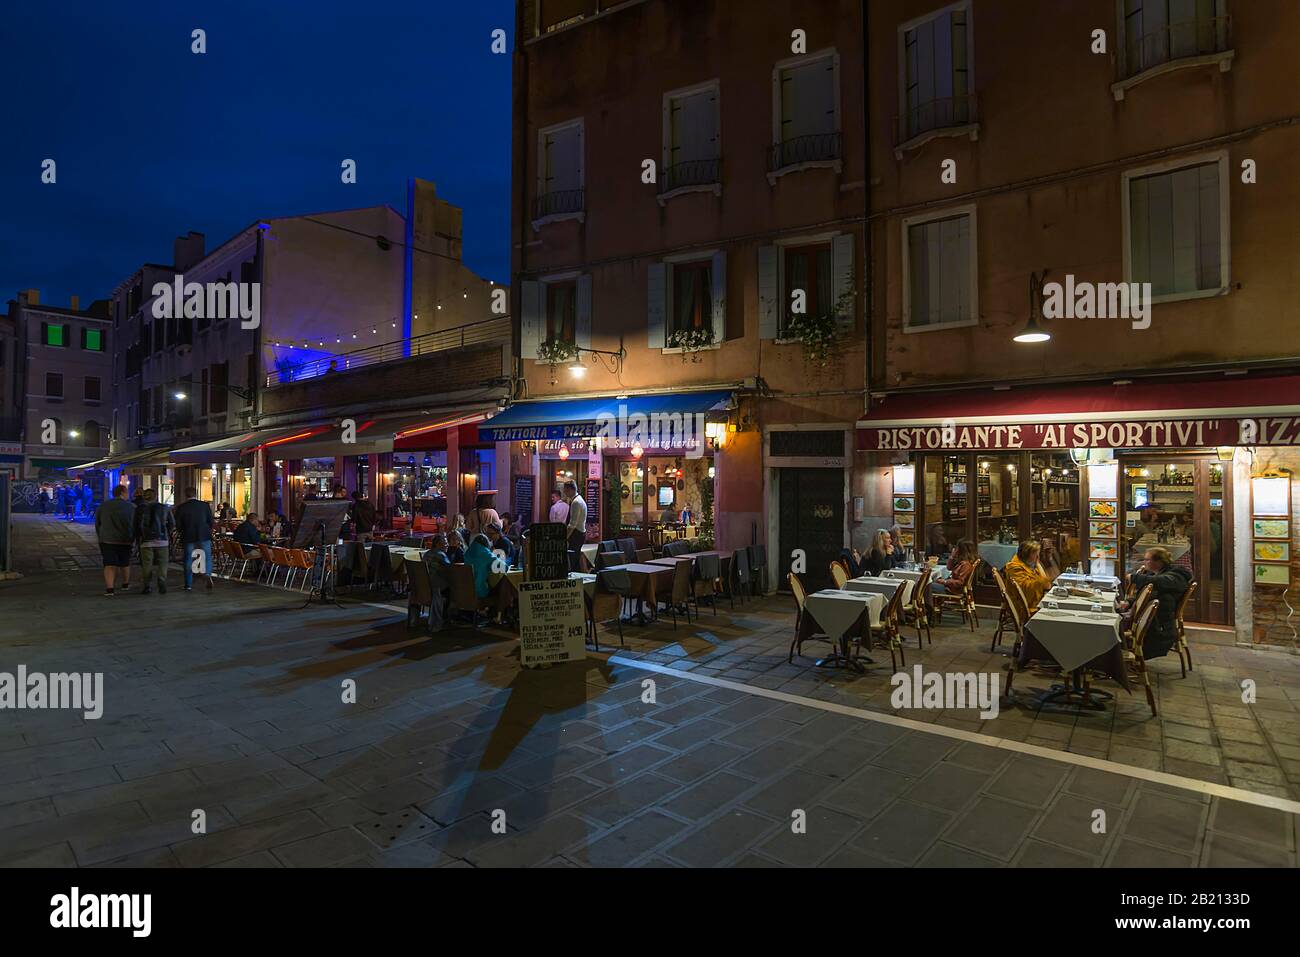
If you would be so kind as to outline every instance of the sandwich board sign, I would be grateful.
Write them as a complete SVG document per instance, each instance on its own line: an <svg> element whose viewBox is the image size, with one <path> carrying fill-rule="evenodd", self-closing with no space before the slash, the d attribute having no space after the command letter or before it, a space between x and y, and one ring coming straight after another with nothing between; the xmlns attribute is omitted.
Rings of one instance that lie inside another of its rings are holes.
<svg viewBox="0 0 1300 957"><path fill-rule="evenodd" d="M557 580L522 582L517 589L519 597L521 664L526 667L580 660L586 656L583 582L566 578Z"/></svg>

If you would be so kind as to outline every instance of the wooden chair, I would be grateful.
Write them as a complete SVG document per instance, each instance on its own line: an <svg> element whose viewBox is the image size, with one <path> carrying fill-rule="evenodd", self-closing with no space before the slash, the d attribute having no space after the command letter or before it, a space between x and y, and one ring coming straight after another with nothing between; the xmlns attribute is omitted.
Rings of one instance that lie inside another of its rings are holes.
<svg viewBox="0 0 1300 957"><path fill-rule="evenodd" d="M732 556L730 580L728 584L733 609L735 596L739 593L743 605L745 592L750 588L750 576L749 561L746 549L736 549Z"/></svg>
<svg viewBox="0 0 1300 957"><path fill-rule="evenodd" d="M1183 677L1188 672L1193 670L1190 649L1185 637L1184 616L1185 610L1198 587L1198 583L1193 581L1177 604L1175 616L1175 623L1177 630L1176 650L1179 656Z"/></svg>
<svg viewBox="0 0 1300 957"><path fill-rule="evenodd" d="M676 562L671 578L666 583L662 582L667 576L656 576L657 588L656 601L662 600L672 615L674 629L677 625L676 609L680 606L684 608L688 623L690 623L690 615L689 600L692 594L691 579L691 562Z"/></svg>
<svg viewBox="0 0 1300 957"><path fill-rule="evenodd" d="M1121 624L1121 630L1122 636L1126 642L1131 642L1136 625L1146 608L1154 599L1154 587L1148 583L1137 595L1132 601L1127 622Z"/></svg>
<svg viewBox="0 0 1300 957"><path fill-rule="evenodd" d="M830 573L836 589L843 589L844 585L849 579L849 573L845 565L842 561L837 559L830 562Z"/></svg>
<svg viewBox="0 0 1300 957"><path fill-rule="evenodd" d="M475 588L473 570L468 564L458 563L451 566L449 577L449 611L471 612L473 628L479 628L479 611L490 611L495 607L496 599L490 595L484 598L478 598Z"/></svg>
<svg viewBox="0 0 1300 957"><path fill-rule="evenodd" d="M802 642L800 635L800 626L804 613L807 594L805 587L797 574L790 572L787 576L787 580L796 603L796 611L795 634L790 647L788 658L788 663L793 663L793 658L797 652L801 654ZM817 633L807 637L812 639L834 641L830 636L823 633Z"/></svg>
<svg viewBox="0 0 1300 957"><path fill-rule="evenodd" d="M898 669L900 659L903 666L906 666L905 655L901 641L899 625L903 603L904 588L900 585L886 602L879 617L879 623L871 625L870 633L872 641L879 641L882 647L887 647L891 655L891 664L895 673Z"/></svg>
<svg viewBox="0 0 1300 957"><path fill-rule="evenodd" d="M931 577L931 570L928 566L922 569L920 578L913 588L912 599L904 609L904 616L911 613L917 631L918 639L918 649L922 648L922 627L925 631L925 640L932 645L932 638L928 614Z"/></svg>
<svg viewBox="0 0 1300 957"><path fill-rule="evenodd" d="M1015 637L1012 653L1014 658L1018 653L1023 639L1023 630L1027 615L1026 602L1017 584L1004 578L999 569L993 567L992 573L1001 597L1001 604L998 628L994 635L990 651L992 652L1001 642L1003 631L1010 631Z"/></svg>
<svg viewBox="0 0 1300 957"><path fill-rule="evenodd" d="M433 607L433 584L427 567L422 559L407 558L405 570L408 583L408 629L418 626L424 609ZM432 614L429 618L429 630L432 634Z"/></svg>
<svg viewBox="0 0 1300 957"><path fill-rule="evenodd" d="M955 607L969 624L973 633L979 624L974 597L974 585L984 560L976 559L961 592L956 594L946 593L933 596L933 605L936 617L936 624L942 623L942 610L949 605Z"/></svg>
<svg viewBox="0 0 1300 957"><path fill-rule="evenodd" d="M1151 601L1146 604L1140 617L1136 618L1132 633L1132 647L1123 651L1125 664L1129 671L1131 677L1141 679L1148 703L1154 718L1158 713L1153 690L1151 686L1143 655L1143 646L1145 638L1156 616L1159 601Z"/></svg>
<svg viewBox="0 0 1300 957"><path fill-rule="evenodd" d="M635 562L645 564L654 558L654 553L652 548L645 548L643 549L637 549L635 555Z"/></svg>
<svg viewBox="0 0 1300 957"><path fill-rule="evenodd" d="M625 604L631 596L631 581L630 574L626 569L619 567L611 567L597 573L597 586L595 600L593 604L593 629L595 621L607 620L610 616L617 620L621 647L625 645L622 628L622 618L625 608ZM612 614L606 614L614 604L613 599L617 599L617 606L612 608ZM600 616L595 615L599 606Z"/></svg>

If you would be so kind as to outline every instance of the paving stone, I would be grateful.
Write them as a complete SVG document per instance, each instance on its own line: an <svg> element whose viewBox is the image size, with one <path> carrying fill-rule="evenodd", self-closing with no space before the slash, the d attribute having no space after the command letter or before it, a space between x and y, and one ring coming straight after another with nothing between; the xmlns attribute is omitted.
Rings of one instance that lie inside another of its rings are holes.
<svg viewBox="0 0 1300 957"><path fill-rule="evenodd" d="M630 819L588 846L576 848L567 855L574 860L595 867L621 867L644 855L670 840L684 830L688 825L672 817L652 810Z"/></svg>
<svg viewBox="0 0 1300 957"><path fill-rule="evenodd" d="M788 821L793 811L797 809L806 809L816 803L819 797L836 784L835 779L813 773L803 768L795 768L771 783L763 786L755 793L746 798L744 803L746 807L782 821Z"/></svg>
<svg viewBox="0 0 1300 957"><path fill-rule="evenodd" d="M753 750L729 766L731 770L759 780L766 780L784 773L797 764L810 753L810 746L805 743L780 739Z"/></svg>
<svg viewBox="0 0 1300 957"><path fill-rule="evenodd" d="M546 821L536 827L521 833L511 834L492 839L469 852L468 859L478 867L529 867L543 862L569 846L589 837L596 828L572 814L565 814Z"/></svg>
<svg viewBox="0 0 1300 957"><path fill-rule="evenodd" d="M1243 838L1289 850L1295 848L1295 815L1279 810L1237 801L1215 798L1212 803L1209 827L1213 831L1239 838Z"/></svg>
<svg viewBox="0 0 1300 957"><path fill-rule="evenodd" d="M730 731L731 726L707 717L695 720L677 729L657 735L654 739L654 744L676 750L685 750Z"/></svg>
<svg viewBox="0 0 1300 957"><path fill-rule="evenodd" d="M1007 799L1038 806L1044 805L1064 782L1069 772L1068 766L1044 759L1025 755L1016 755L987 789L989 794Z"/></svg>
<svg viewBox="0 0 1300 957"><path fill-rule="evenodd" d="M1069 868L1085 868L1097 866L1097 861L1084 854L1056 845L1035 840L1028 840L1022 845L1021 849L1011 863L1012 867L1023 868L1064 867Z"/></svg>
<svg viewBox="0 0 1300 957"><path fill-rule="evenodd" d="M1207 867L1241 868L1246 867L1291 868L1296 866L1295 855L1280 848L1260 844L1213 831L1207 835L1206 846L1202 863Z"/></svg>
<svg viewBox="0 0 1300 957"><path fill-rule="evenodd" d="M1144 842L1182 853L1193 854L1199 852L1206 810L1201 804L1142 788L1136 796L1131 813L1123 824L1123 834L1138 838Z"/></svg>
<svg viewBox="0 0 1300 957"><path fill-rule="evenodd" d="M997 771L1012 758L1013 752L983 745L968 742L960 744L945 758L946 762L981 771Z"/></svg>
<svg viewBox="0 0 1300 957"><path fill-rule="evenodd" d="M953 820L951 813L900 800L884 811L869 824L863 833L852 841L854 846L871 855L908 864L916 862Z"/></svg>
<svg viewBox="0 0 1300 957"><path fill-rule="evenodd" d="M172 849L183 866L194 867L209 866L270 849L297 840L326 832L331 829L314 815L304 810L251 824L210 827L207 834L172 843Z"/></svg>
<svg viewBox="0 0 1300 957"><path fill-rule="evenodd" d="M664 850L664 854L691 867L716 867L742 854L749 848L757 845L766 834L781 826L770 820L745 810L729 810L673 843Z"/></svg>
<svg viewBox="0 0 1300 957"><path fill-rule="evenodd" d="M906 790L915 779L884 769L868 767L855 774L833 789L822 799L822 803L845 811L862 819L873 817L893 799Z"/></svg>
<svg viewBox="0 0 1300 957"><path fill-rule="evenodd" d="M989 782L991 774L985 771L976 770L945 762L935 766L906 790L902 795L904 799L929 805L954 812L966 806Z"/></svg>
<svg viewBox="0 0 1300 957"><path fill-rule="evenodd" d="M1126 805L1135 787L1134 779L1123 775L1086 767L1080 767L1075 769L1066 782L1064 789L1071 793L1114 805Z"/></svg>
<svg viewBox="0 0 1300 957"><path fill-rule="evenodd" d="M1042 815L1032 833L1035 838L1048 843L1096 858L1103 857L1108 848L1109 836L1115 829L1124 811L1120 805L1105 804L1096 800L1062 793ZM1104 832L1096 832L1098 810L1104 813Z"/></svg>
<svg viewBox="0 0 1300 957"><path fill-rule="evenodd" d="M931 847L917 863L917 867L932 868L995 868L1003 866L1002 862L980 855L959 847L940 841Z"/></svg>
<svg viewBox="0 0 1300 957"><path fill-rule="evenodd" d="M373 845L352 828L342 828L282 845L273 849L274 855L288 867L324 867L369 853Z"/></svg>
<svg viewBox="0 0 1300 957"><path fill-rule="evenodd" d="M710 741L657 766L655 772L683 783L693 782L721 768L745 754L745 750L715 741Z"/></svg>
<svg viewBox="0 0 1300 957"><path fill-rule="evenodd" d="M1027 834L1038 814L1035 810L991 796L985 796L978 799L974 805L960 814L943 837L946 842L1008 862Z"/></svg>
<svg viewBox="0 0 1300 957"><path fill-rule="evenodd" d="M660 804L664 810L690 821L700 820L736 799L745 792L755 787L754 782L725 770L708 777Z"/></svg>
<svg viewBox="0 0 1300 957"><path fill-rule="evenodd" d="M783 865L798 867L813 867L843 845L863 825L859 819L830 808L820 806L807 809L806 828L802 833L795 833L791 826L787 826L759 847L761 852Z"/></svg>
<svg viewBox="0 0 1300 957"><path fill-rule="evenodd" d="M611 826L653 804L681 788L680 783L653 772L647 772L631 778L624 782L605 788L588 798L579 802L574 809L578 814Z"/></svg>
<svg viewBox="0 0 1300 957"><path fill-rule="evenodd" d="M616 784L638 773L656 765L674 756L674 752L649 745L638 745L604 760L588 766L581 771L583 775L604 784Z"/></svg>

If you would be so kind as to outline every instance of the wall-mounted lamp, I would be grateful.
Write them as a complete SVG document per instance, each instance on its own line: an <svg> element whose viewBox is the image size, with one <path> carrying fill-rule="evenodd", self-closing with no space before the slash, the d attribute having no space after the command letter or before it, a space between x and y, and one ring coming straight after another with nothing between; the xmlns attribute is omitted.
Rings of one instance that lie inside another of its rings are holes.
<svg viewBox="0 0 1300 957"><path fill-rule="evenodd" d="M1032 273L1030 279L1030 315L1025 328L1017 335L1012 340L1019 343L1038 343L1050 340L1051 335L1041 328L1039 310L1042 297L1042 282L1048 272L1045 268L1041 275Z"/></svg>
<svg viewBox="0 0 1300 957"><path fill-rule="evenodd" d="M1236 449L1232 446L1222 446L1216 448L1216 456L1219 462L1229 463L1233 461Z"/></svg>

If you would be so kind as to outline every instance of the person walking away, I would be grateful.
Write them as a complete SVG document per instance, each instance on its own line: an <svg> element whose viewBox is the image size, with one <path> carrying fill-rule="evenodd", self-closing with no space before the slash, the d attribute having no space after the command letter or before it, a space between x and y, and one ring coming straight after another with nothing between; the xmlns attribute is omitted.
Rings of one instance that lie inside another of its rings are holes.
<svg viewBox="0 0 1300 957"><path fill-rule="evenodd" d="M192 591L195 564L199 564L198 573L206 576L206 590L213 591L212 564L212 529L214 518L210 505L198 498L197 487L187 487L185 491L186 500L175 509L174 516L179 536L183 546L182 554L184 585L185 591Z"/></svg>
<svg viewBox="0 0 1300 957"><path fill-rule="evenodd" d="M42 486L38 498L40 506L41 515L46 515L50 501L50 496L46 487Z"/></svg>
<svg viewBox="0 0 1300 957"><path fill-rule="evenodd" d="M73 521L75 504L74 497L74 493L71 487L67 486L62 486L61 493L60 503L65 519L69 521Z"/></svg>
<svg viewBox="0 0 1300 957"><path fill-rule="evenodd" d="M106 596L114 596L116 582L120 576L121 590L126 591L129 587L131 551L134 534L134 507L126 498L126 486L118 486L113 490L112 497L104 502L97 512L95 519L96 534L101 550Z"/></svg>
<svg viewBox="0 0 1300 957"><path fill-rule="evenodd" d="M90 484L83 484L82 489L82 512L83 516L89 518L93 510L94 494Z"/></svg>
<svg viewBox="0 0 1300 957"><path fill-rule="evenodd" d="M170 509L157 501L157 492L153 489L146 489L143 495L143 502L135 515L135 537L139 544L144 585L141 594L151 594L153 578L157 577L159 594L166 594L166 577L171 535L175 530L175 521Z"/></svg>
<svg viewBox="0 0 1300 957"><path fill-rule="evenodd" d="M585 541L587 512L587 505L581 495L578 494L576 483L572 481L566 481L563 486L565 499L569 508L567 523L570 571L578 571L582 545Z"/></svg>
<svg viewBox="0 0 1300 957"><path fill-rule="evenodd" d="M484 490L477 495L475 509L465 520L470 539L479 534L485 533L489 524L501 525L501 518L495 508L495 490Z"/></svg>

